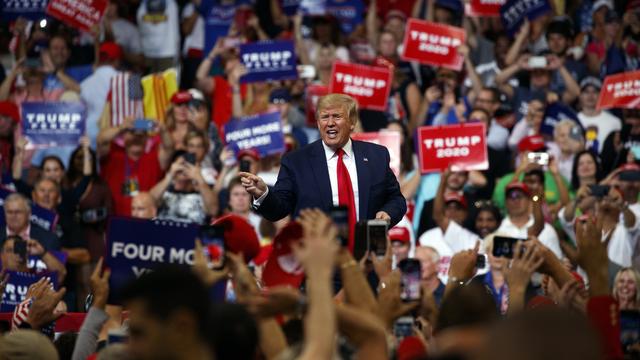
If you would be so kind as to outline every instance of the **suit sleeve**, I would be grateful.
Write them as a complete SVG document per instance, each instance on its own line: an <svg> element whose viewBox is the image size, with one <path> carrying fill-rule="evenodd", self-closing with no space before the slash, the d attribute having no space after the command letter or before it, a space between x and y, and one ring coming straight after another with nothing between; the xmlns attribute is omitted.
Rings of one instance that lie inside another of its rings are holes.
<svg viewBox="0 0 640 360"><path fill-rule="evenodd" d="M402 218L406 213L407 210L406 201L400 190L400 186L395 175L392 171L388 164L390 163L390 156L387 150L385 148L384 154L386 167L385 174L385 187L386 201L382 208L376 211L385 211L391 218L390 227L395 226Z"/></svg>
<svg viewBox="0 0 640 360"><path fill-rule="evenodd" d="M282 160L277 181L274 187L270 189L268 194L256 211L266 219L273 222L277 221L293 213L297 199L295 178L292 169L291 163L286 155Z"/></svg>

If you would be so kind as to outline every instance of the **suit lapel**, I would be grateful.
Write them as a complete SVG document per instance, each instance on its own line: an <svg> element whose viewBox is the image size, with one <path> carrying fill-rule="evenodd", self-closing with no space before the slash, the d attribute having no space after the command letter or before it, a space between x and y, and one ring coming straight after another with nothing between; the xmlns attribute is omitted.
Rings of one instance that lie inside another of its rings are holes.
<svg viewBox="0 0 640 360"><path fill-rule="evenodd" d="M316 183L316 188L319 192L323 204L323 208L328 209L333 205L331 185L328 171L326 155L321 140L317 140L312 147L310 163ZM309 191L317 191L314 189L306 189Z"/></svg>
<svg viewBox="0 0 640 360"><path fill-rule="evenodd" d="M368 166L368 161L365 161L366 155L361 142L352 140L352 145L354 156L356 163L356 168L358 180L359 206L359 212L360 216L358 220L366 220L368 217L368 196L370 188L370 170Z"/></svg>

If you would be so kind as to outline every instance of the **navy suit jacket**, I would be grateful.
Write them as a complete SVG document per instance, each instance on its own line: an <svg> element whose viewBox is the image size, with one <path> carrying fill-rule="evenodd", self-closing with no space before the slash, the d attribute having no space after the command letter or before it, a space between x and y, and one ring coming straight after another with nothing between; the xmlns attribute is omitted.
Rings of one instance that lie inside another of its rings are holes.
<svg viewBox="0 0 640 360"><path fill-rule="evenodd" d="M325 151L320 139L300 149L285 155L282 159L277 181L256 211L270 221L277 221L290 214L297 216L302 209L315 207L327 212L332 205L332 193ZM406 213L406 201L401 192L396 178L389 166L390 157L386 148L375 144L352 140L352 146L356 164L358 183L360 220L374 219L377 211L384 211L391 216L391 226L397 224Z"/></svg>

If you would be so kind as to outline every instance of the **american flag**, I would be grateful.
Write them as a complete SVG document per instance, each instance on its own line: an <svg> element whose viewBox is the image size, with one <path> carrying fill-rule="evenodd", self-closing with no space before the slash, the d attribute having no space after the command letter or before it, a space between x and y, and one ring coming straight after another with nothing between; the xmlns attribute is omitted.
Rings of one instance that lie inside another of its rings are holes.
<svg viewBox="0 0 640 360"><path fill-rule="evenodd" d="M111 108L111 126L115 127L123 123L124 118L130 116L136 118L143 117L143 92L141 84L141 76L126 72L122 72L113 77L112 76L109 97Z"/></svg>

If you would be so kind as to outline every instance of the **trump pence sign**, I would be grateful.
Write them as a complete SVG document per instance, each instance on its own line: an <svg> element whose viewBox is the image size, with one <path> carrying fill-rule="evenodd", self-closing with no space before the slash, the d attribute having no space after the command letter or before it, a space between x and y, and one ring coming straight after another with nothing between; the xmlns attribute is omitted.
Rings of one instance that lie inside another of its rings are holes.
<svg viewBox="0 0 640 360"><path fill-rule="evenodd" d="M416 61L424 64L444 67L455 70L459 70L463 67L464 58L457 53L457 48L465 43L465 29L413 19L409 19L404 37L402 59L409 61Z"/></svg>
<svg viewBox="0 0 640 360"><path fill-rule="evenodd" d="M329 93L340 93L348 95L356 99L360 107L368 109L381 111L385 110L391 87L392 75L392 71L386 67L375 67L342 62L334 63L331 82L329 88Z"/></svg>
<svg viewBox="0 0 640 360"><path fill-rule="evenodd" d="M640 108L640 71L634 71L608 76L606 77L600 93L600 95L597 106L598 109L617 108Z"/></svg>
<svg viewBox="0 0 640 360"><path fill-rule="evenodd" d="M489 168L486 140L486 132L484 123L468 123L455 125L422 127L418 128L418 138L420 169L422 174L433 171L441 171L451 166L453 171L474 170L485 170Z"/></svg>

